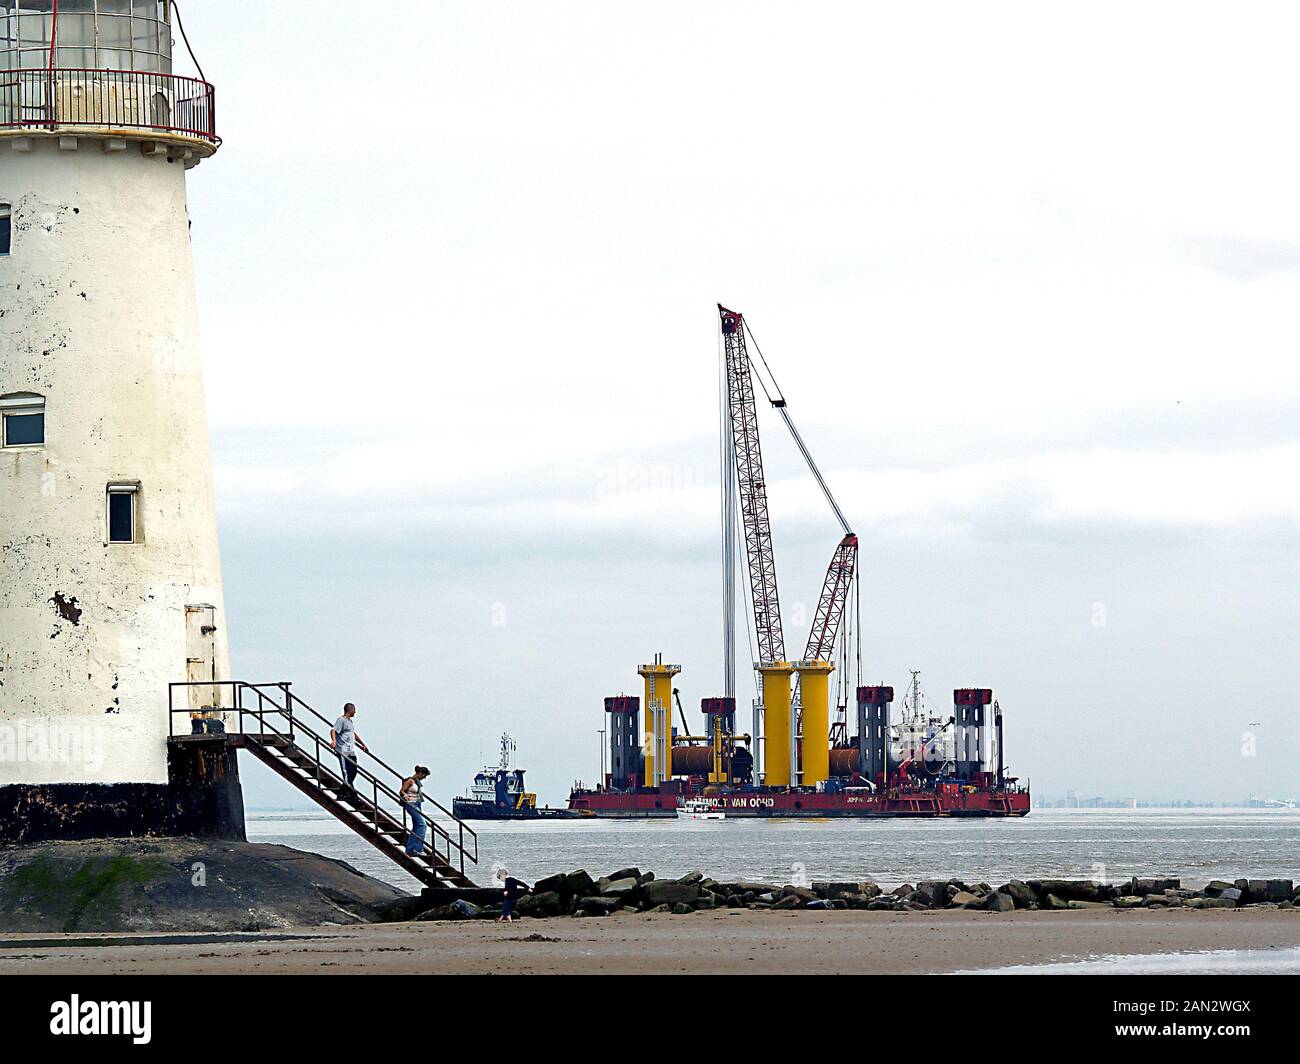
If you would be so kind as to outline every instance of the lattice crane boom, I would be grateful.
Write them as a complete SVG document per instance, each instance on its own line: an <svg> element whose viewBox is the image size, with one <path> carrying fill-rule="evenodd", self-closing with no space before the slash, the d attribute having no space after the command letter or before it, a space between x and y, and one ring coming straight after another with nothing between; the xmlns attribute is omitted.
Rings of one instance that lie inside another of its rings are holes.
<svg viewBox="0 0 1300 1064"><path fill-rule="evenodd" d="M836 549L826 575L806 647L804 661L833 661L838 634L854 579L858 552L858 537L850 532L843 539Z"/></svg>
<svg viewBox="0 0 1300 1064"><path fill-rule="evenodd" d="M745 539L759 663L769 664L786 660L769 511L757 414L752 367L747 350L743 315L719 306L725 353L728 404L737 473L737 490Z"/></svg>

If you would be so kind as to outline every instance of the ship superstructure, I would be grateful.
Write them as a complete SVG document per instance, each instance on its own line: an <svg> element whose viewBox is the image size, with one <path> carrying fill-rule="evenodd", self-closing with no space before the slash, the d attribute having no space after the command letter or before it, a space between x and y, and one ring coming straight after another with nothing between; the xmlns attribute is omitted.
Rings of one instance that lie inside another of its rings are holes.
<svg viewBox="0 0 1300 1064"><path fill-rule="evenodd" d="M494 765L488 765L478 772L466 795L453 800L453 814L460 819L523 819L538 816L537 794L528 792L525 785L525 770L513 766L513 757L517 746L508 734L503 733L500 739L499 761Z"/></svg>

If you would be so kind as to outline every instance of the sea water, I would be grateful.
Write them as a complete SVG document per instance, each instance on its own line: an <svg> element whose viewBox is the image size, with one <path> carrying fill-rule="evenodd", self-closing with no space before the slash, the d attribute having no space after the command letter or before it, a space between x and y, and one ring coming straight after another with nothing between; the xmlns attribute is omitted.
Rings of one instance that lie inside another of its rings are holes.
<svg viewBox="0 0 1300 1064"><path fill-rule="evenodd" d="M1012 820L739 820L471 822L477 837L478 863L465 868L472 879L487 883L498 866L529 882L555 872L585 869L595 876L633 865L665 879L698 870L714 878L776 883L873 880L885 887L932 878L953 878L998 885L1012 878L1070 878L1121 881L1133 875L1181 878L1185 886L1202 887L1211 879L1300 878L1300 810L1225 809L1049 810ZM345 861L364 872L410 891L420 884L326 812L285 810L249 812L249 841L282 844Z"/></svg>

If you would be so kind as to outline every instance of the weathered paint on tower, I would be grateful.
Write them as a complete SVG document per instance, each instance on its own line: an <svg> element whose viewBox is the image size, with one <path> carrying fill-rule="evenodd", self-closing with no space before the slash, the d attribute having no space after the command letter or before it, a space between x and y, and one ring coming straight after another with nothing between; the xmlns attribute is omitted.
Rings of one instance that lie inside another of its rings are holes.
<svg viewBox="0 0 1300 1064"><path fill-rule="evenodd" d="M9 47L12 86L0 90L0 417L12 431L0 441L0 785L168 783L168 684L193 676L194 617L212 617L211 646L203 650L219 677L230 675L186 197L186 171L216 150L211 85L171 75L169 3L136 3L130 31L112 24L123 5L100 3L94 18L59 19L56 49L50 49L49 16L23 0L0 0L0 47ZM33 69L16 55L43 38L50 69ZM102 47L104 40L136 41L135 52ZM7 208L10 220L8 247L1 222Z"/></svg>

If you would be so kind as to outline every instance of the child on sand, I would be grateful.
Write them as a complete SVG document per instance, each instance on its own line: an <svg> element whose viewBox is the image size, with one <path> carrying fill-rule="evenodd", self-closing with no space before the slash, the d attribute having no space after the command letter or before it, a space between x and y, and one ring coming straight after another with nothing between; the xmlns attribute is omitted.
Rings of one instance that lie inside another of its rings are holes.
<svg viewBox="0 0 1300 1064"><path fill-rule="evenodd" d="M510 876L505 868L501 868L497 874L497 878L502 884L504 895L503 913L498 922L512 923L514 906L519 897L532 892L532 888L523 882Z"/></svg>

